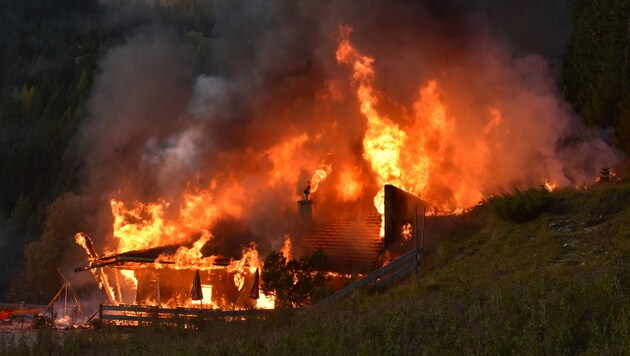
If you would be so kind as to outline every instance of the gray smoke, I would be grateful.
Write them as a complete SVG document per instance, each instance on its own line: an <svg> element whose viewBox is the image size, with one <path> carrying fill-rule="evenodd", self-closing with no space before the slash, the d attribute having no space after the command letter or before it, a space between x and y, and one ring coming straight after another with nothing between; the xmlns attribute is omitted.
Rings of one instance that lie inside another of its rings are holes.
<svg viewBox="0 0 630 356"><path fill-rule="evenodd" d="M551 5L544 1L528 2L466 1L282 1L241 0L213 2L215 16L211 44L211 69L205 73L193 72L194 47L178 29L167 30L158 25L134 28L124 43L110 50L102 61L79 140L86 167L84 193L93 197L107 216L109 198L115 196L127 201L165 199L172 202L170 214L175 217L182 202L182 192L190 186L211 187L218 194L240 187L240 193L225 198L240 208L225 211L225 222L218 225L225 236L240 220L239 235L257 241L265 249L281 245L283 236L294 220L296 195L319 164L331 164L334 172L318 190L318 214L323 216L358 205L370 204L377 188L369 166L362 158L362 139L367 125L358 108L348 69L334 60L339 24L353 26L352 41L361 52L374 58L376 71L375 86L384 94L378 107L402 127L411 127L407 112L417 98L419 88L436 79L451 116L456 119L455 141L447 143L452 156L441 168L456 176L478 168L484 194L494 194L517 182L527 186L539 185L543 178L553 178L565 186L592 180L602 166L619 158L597 133L586 130L558 95L553 64L561 55L569 32L570 0ZM489 121L488 107L499 107L504 115L500 130L487 137L489 158L485 167L467 167L467 157ZM339 199L340 170L346 167L353 168L366 184L358 201L346 202ZM309 138L297 146L293 167L280 167L273 154L274 149L304 133ZM444 201L452 201L452 192L439 180L447 173L442 173L428 190ZM92 230L106 231L112 220L98 218ZM125 17L136 15L124 8ZM108 236L99 237L101 247Z"/></svg>

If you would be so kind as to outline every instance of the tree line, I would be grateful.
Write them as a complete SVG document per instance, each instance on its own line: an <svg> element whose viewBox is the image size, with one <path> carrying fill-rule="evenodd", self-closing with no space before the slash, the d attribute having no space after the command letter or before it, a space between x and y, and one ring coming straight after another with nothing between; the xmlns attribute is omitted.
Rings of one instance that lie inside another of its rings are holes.
<svg viewBox="0 0 630 356"><path fill-rule="evenodd" d="M113 0L106 3L96 0L0 0L0 299L22 300L21 291L28 287L41 303L62 283L54 269L62 257L62 250L72 243L60 235L74 223L64 221L61 212L76 211L77 207L68 205L67 194L78 190L81 171L81 160L73 154L71 144L85 114L84 109L100 59L113 46L120 43L129 29L158 21L194 33L199 41L211 32L210 2L197 2L189 0L165 1L160 5L138 0ZM123 16L114 27L107 24L107 18L116 8L123 8L130 16ZM40 275L23 272L29 269L43 271ZM201 58L195 64L201 69L205 64ZM9 287L21 285L17 290Z"/></svg>
<svg viewBox="0 0 630 356"><path fill-rule="evenodd" d="M573 31L563 60L561 89L566 100L587 124L613 130L616 146L628 155L630 151L630 0L581 0L575 2L573 13Z"/></svg>

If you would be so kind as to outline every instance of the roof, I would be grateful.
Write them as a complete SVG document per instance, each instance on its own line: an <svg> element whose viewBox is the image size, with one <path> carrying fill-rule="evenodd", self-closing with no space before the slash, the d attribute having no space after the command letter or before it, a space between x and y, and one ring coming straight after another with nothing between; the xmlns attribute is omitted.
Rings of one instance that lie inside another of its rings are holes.
<svg viewBox="0 0 630 356"><path fill-rule="evenodd" d="M150 263L151 264L158 262L162 264L173 264L173 261L159 259L160 256L165 254L170 255L174 254L181 245L168 245L142 250L136 250L102 256L92 262L87 266L76 268L75 272L83 271L108 266L112 267L123 266L128 266L134 264ZM214 262L215 265L227 265L229 261L224 258L217 258Z"/></svg>
<svg viewBox="0 0 630 356"><path fill-rule="evenodd" d="M305 237L305 247L310 253L320 249L327 255L330 270L342 273L368 273L376 267L379 255L383 248L383 241L380 236L381 216L373 209L365 212L326 221L317 225L312 232Z"/></svg>

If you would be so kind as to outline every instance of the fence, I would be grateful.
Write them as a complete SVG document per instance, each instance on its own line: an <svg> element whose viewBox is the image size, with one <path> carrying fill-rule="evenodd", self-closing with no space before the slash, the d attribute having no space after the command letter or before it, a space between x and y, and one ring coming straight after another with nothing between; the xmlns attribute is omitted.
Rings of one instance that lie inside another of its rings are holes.
<svg viewBox="0 0 630 356"><path fill-rule="evenodd" d="M383 267L374 271L363 278L345 287L315 305L322 305L343 298L358 288L371 284L372 284L374 288L381 288L386 286L409 275L419 267L420 259L420 249L414 249Z"/></svg>
<svg viewBox="0 0 630 356"><path fill-rule="evenodd" d="M263 318L269 315L273 310L262 309L240 310L230 310L226 311L220 310L185 308L163 308L151 306L100 305L98 311L100 320L105 323L110 322L127 325L161 325L186 326L202 321L209 320L241 320L251 318Z"/></svg>

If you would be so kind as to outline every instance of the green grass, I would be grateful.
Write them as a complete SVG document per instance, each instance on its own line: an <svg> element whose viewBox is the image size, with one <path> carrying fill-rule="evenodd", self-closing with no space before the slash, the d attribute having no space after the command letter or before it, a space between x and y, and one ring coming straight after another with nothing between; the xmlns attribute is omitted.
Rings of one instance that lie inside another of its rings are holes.
<svg viewBox="0 0 630 356"><path fill-rule="evenodd" d="M362 290L343 301L319 308L279 311L267 320L253 320L224 323L212 321L193 331L164 328L141 328L128 333L111 329L59 333L52 336L49 332L39 333L35 341L0 342L0 354L128 355L251 354L293 355L298 354L587 354L626 354L630 352L630 216L630 184L599 185L589 190L565 190L554 192L547 208L537 217L520 224L498 218L487 203L456 219L454 227L443 238L437 250L425 259L420 273L409 281L380 294Z"/></svg>

